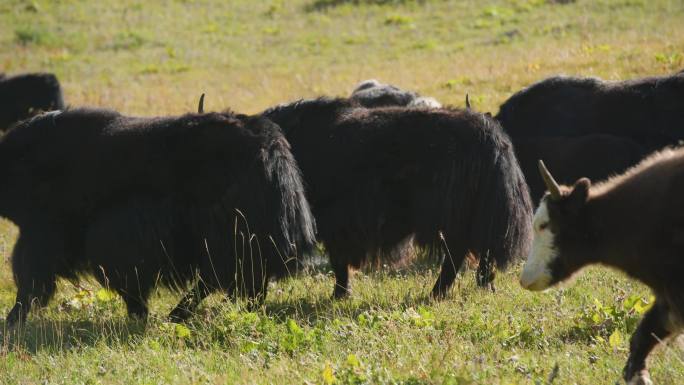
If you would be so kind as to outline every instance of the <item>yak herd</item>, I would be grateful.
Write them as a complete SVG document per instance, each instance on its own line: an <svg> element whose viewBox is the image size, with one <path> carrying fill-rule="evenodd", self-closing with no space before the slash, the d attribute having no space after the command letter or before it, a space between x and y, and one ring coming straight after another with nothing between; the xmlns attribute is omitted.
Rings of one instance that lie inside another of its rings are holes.
<svg viewBox="0 0 684 385"><path fill-rule="evenodd" d="M466 109L446 107L434 99L372 80L361 82L349 97L305 99L270 107L252 116L229 111L204 113L202 96L198 112L172 117L145 118L125 116L107 109L66 108L59 83L53 74L0 75L0 215L16 224L20 232L10 260L17 290L16 301L6 318L8 328L23 324L32 306L44 306L55 292L57 279L90 275L122 296L130 316L147 319L147 299L156 283L187 291L168 317L179 323L191 316L204 297L216 290L257 303L264 300L269 279L292 275L319 241L325 247L335 277L334 298L350 295L350 270L406 259L406 245L417 245L442 266L431 293L434 299L444 298L467 257L477 262L476 283L493 290L495 273L520 257L527 256L519 282L528 290L541 290L562 281L589 264L597 263L617 268L653 288L657 298L632 337L624 378L630 385L651 383L645 362L650 351L661 340L682 330L684 321L684 149L678 148L684 138L684 73L619 82L561 76L545 79L512 95L494 116L472 110L466 96Z"/></svg>

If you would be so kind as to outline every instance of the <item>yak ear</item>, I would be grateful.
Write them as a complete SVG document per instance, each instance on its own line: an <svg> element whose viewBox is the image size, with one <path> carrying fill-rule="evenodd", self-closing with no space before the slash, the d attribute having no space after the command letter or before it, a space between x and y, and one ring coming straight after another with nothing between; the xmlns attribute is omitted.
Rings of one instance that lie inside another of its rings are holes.
<svg viewBox="0 0 684 385"><path fill-rule="evenodd" d="M565 199L567 203L567 207L574 210L577 210L583 206L586 202L588 200L589 190L591 186L591 181L587 178L581 178L576 181L571 190Z"/></svg>

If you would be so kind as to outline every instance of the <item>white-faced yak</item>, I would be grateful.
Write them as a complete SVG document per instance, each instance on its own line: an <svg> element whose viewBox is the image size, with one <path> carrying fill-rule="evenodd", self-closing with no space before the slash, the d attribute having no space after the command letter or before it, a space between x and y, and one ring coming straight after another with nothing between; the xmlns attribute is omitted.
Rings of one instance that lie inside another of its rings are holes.
<svg viewBox="0 0 684 385"><path fill-rule="evenodd" d="M684 325L684 195L684 149L667 150L654 154L623 174L593 186L588 178L579 179L573 186L559 186L541 161L540 170L549 191L544 197L534 217L534 239L532 249L521 275L521 286L531 290L541 290L566 279L587 265L597 263L618 269L648 285L655 292L656 300L652 308L647 312L631 338L629 356L624 372L624 379L630 384L651 384L645 361L651 350L662 340L680 331Z"/></svg>
<svg viewBox="0 0 684 385"><path fill-rule="evenodd" d="M127 117L109 110L78 109L44 114L22 122L0 139L0 214L17 224L20 233L12 255L12 267L17 290L16 303L7 316L9 326L24 321L32 304L45 305L55 291L55 281L59 277L75 280L82 274L93 274L102 285L118 292L125 302L129 315L144 318L148 315L147 298L156 282L181 288L196 279L195 287L172 312L172 319L185 319L208 292L219 290L256 299L264 297L267 278L286 273L292 258L312 246L314 239L314 223L305 198L299 172L286 140L277 126L264 118L228 114L190 114L178 117L146 118Z"/></svg>
<svg viewBox="0 0 684 385"><path fill-rule="evenodd" d="M31 73L7 77L0 73L0 132L4 132L12 125L17 122L42 111L61 110L65 108L61 86L55 75L48 73Z"/></svg>
<svg viewBox="0 0 684 385"><path fill-rule="evenodd" d="M373 108L374 107L401 106L418 107L439 108L443 106L435 98L421 96L415 92L404 90L389 84L384 84L374 79L370 79L359 83L350 96L351 100L356 102L365 107Z"/></svg>
<svg viewBox="0 0 684 385"><path fill-rule="evenodd" d="M488 286L494 279L494 264L502 268L515 257L524 255L531 239L532 210L528 190L508 138L495 121L485 115L466 110L392 107L366 109L349 100L321 98L277 106L267 110L262 114L281 126L291 145L307 186L307 195L317 222L319 239L325 244L336 279L334 297L347 296L349 269L396 256L395 250L411 238L432 253L445 255L440 275L432 291L433 297L445 296L468 252L480 259L476 281L482 286Z"/></svg>
<svg viewBox="0 0 684 385"><path fill-rule="evenodd" d="M594 78L582 78L559 76L548 78L532 85L516 93L500 106L500 111L496 117L514 141L522 137L577 136L591 134L606 134L630 139L644 146L647 153L657 150L669 145L676 145L684 139L684 75L677 74L669 76L653 77L624 81L609 82Z"/></svg>

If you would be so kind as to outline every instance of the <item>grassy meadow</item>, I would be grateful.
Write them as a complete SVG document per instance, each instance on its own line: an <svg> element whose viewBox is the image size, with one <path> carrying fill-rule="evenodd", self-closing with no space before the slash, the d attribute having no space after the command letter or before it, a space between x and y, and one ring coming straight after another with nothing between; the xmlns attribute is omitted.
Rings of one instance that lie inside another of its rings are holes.
<svg viewBox="0 0 684 385"><path fill-rule="evenodd" d="M347 95L360 80L374 77L461 107L468 92L476 109L496 113L497 106L518 89L544 77L559 73L617 79L670 73L684 68L684 2L680 0L483 0L266 0L262 1L174 0L38 0L34 1L4 0L0 1L0 70L9 73L44 70L58 74L68 104L110 107L127 114L150 115L177 114L196 109L199 94L206 92L205 110L231 109L252 114L278 102L321 95ZM434 302L426 297L436 277L436 266L417 265L355 274L351 298L341 301L330 301L334 278L324 265L307 275L274 283L263 307L252 311L217 295L210 298L188 325L165 323L165 316L180 296L162 289L153 295L148 326L126 319L122 301L91 282L61 282L59 292L48 308L32 314L18 336L9 336L0 320L0 384L463 384L616 384L627 356L629 335L652 300L649 289L607 269L590 268L566 286L542 293L523 292L517 281L520 263L498 276L496 294L475 288L473 270L464 270L446 301ZM684 384L684 347L676 340L657 349L650 359L652 377L657 384ZM0 318L13 306L15 292L8 260L18 231L11 223L0 222Z"/></svg>

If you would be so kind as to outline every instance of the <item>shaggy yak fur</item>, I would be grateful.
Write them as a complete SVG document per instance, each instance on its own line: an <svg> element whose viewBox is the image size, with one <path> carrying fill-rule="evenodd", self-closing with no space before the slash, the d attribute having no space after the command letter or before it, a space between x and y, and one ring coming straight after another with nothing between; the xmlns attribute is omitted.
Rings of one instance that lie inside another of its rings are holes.
<svg viewBox="0 0 684 385"><path fill-rule="evenodd" d="M535 218L533 252L526 263L521 279L523 286L535 290L542 290L569 277L586 265L598 263L618 269L648 285L656 295L655 304L645 315L631 339L629 356L624 372L624 379L631 384L650 384L645 360L651 350L662 340L681 331L684 326L684 204L684 149L672 150L667 149L651 156L624 174L593 186L589 180L583 177L570 187L558 186L546 170L549 192L544 198Z"/></svg>
<svg viewBox="0 0 684 385"><path fill-rule="evenodd" d="M347 295L349 269L396 256L395 251L411 238L434 253L446 252L440 276L432 292L434 296L444 296L469 251L480 260L476 279L482 287L494 281L494 264L502 268L515 257L525 254L531 237L531 207L528 190L508 138L495 121L481 114L452 109L405 108L393 107L366 109L347 99L331 99L321 98L273 107L262 114L281 126L290 143L307 185L307 195L317 222L320 240L324 242L336 277L335 298Z"/></svg>
<svg viewBox="0 0 684 385"><path fill-rule="evenodd" d="M57 277L76 280L82 274L92 274L103 286L113 289L124 298L129 315L146 318L148 294L157 282L179 288L195 280L195 286L172 313L173 319L185 319L208 292L220 289L232 294L261 299L265 294L266 279L286 273L292 257L312 246L314 239L314 223L305 198L298 168L278 127L267 119L228 114L190 114L179 117L149 118L126 117L109 110L79 109L44 114L18 124L0 140L0 214L14 222L21 231L12 256L12 268L18 291L15 305L6 318L9 325L24 321L33 303L44 306L53 294Z"/></svg>
<svg viewBox="0 0 684 385"><path fill-rule="evenodd" d="M601 180L620 173L637 164L645 154L643 149L632 140L608 135L596 134L577 137L555 137L521 138L514 141L515 151L522 170L529 187L531 196L535 203L539 202L546 189L538 170L538 159L543 160L547 166L552 169L559 183L567 184L573 182L582 177L587 177L593 180Z"/></svg>
<svg viewBox="0 0 684 385"><path fill-rule="evenodd" d="M41 111L58 110L65 109L61 87L55 75L47 73L31 73L7 77L0 73L0 132L6 131L10 126L19 121L29 117Z"/></svg>
<svg viewBox="0 0 684 385"><path fill-rule="evenodd" d="M398 106L425 107L438 108L442 106L437 100L431 97L424 97L414 92L403 90L395 86L378 82L377 80L371 79L359 83L349 98L365 107L371 108L376 107Z"/></svg>
<svg viewBox="0 0 684 385"><path fill-rule="evenodd" d="M678 144L684 137L684 78L681 74L661 77L654 77L618 82L608 82L593 78L553 77L543 80L516 93L500 106L500 112L496 117L514 141L523 137L576 136L591 134L607 134L631 139L644 146L648 153L666 146Z"/></svg>

